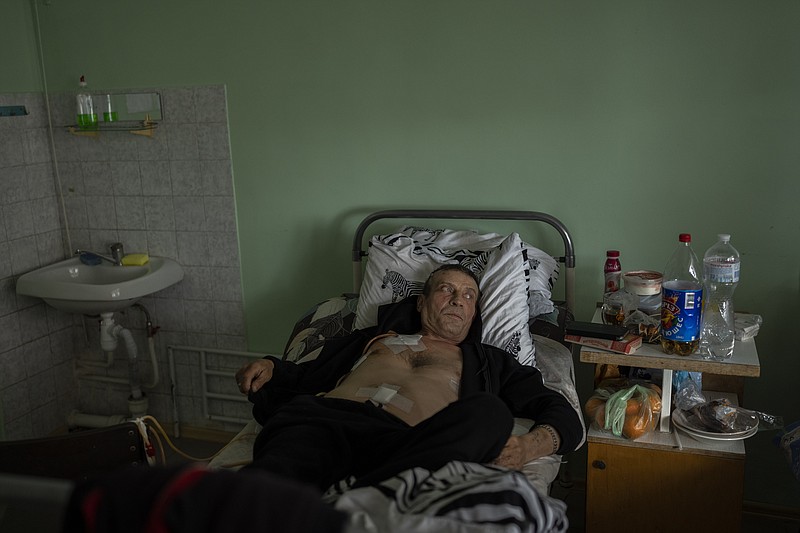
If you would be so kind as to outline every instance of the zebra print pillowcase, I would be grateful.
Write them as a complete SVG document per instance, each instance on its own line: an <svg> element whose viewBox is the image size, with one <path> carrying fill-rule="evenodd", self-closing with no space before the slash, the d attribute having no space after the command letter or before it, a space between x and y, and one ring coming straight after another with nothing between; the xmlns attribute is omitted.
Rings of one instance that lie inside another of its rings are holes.
<svg viewBox="0 0 800 533"><path fill-rule="evenodd" d="M483 323L483 342L508 351L524 364L534 364L534 345L528 329L529 310L526 271L529 265L523 252L524 244L516 232L505 238L496 234L479 234L467 231L441 230L434 231L406 228L400 232L371 238L368 260L360 293L354 328L362 329L376 324L378 307L387 303L399 301L408 296L421 293L424 282L432 271L442 264L459 263L474 271L481 281L481 312Z"/></svg>

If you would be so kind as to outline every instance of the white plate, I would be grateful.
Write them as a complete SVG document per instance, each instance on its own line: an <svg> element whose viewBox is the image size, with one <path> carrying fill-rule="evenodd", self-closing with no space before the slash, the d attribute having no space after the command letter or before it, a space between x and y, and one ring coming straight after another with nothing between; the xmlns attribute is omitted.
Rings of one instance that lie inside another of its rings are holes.
<svg viewBox="0 0 800 533"><path fill-rule="evenodd" d="M745 439L755 434L758 430L758 426L743 431L727 433L707 431L699 428L695 425L688 421L683 410L679 409L675 409L672 414L672 420L676 427L693 436L713 440L732 441Z"/></svg>
<svg viewBox="0 0 800 533"><path fill-rule="evenodd" d="M697 439L703 439L719 441L725 441L729 442L734 441L743 440L752 436L758 431L758 428L753 428L744 434L732 437L724 433L710 434L705 435L696 433L683 427L676 425L677 429Z"/></svg>

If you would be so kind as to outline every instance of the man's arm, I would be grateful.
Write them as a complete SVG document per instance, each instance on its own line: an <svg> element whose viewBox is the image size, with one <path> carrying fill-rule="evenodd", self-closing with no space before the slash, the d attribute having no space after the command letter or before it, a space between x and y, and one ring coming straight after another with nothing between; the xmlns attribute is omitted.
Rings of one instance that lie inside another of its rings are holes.
<svg viewBox="0 0 800 533"><path fill-rule="evenodd" d="M535 368L519 364L511 355L501 359L499 394L516 417L528 418L536 421L536 427L542 426L551 428L556 436L558 453L567 453L577 448L584 435L584 427L580 416L566 398L559 392L551 389L544 385L541 373ZM543 453L547 455L553 452Z"/></svg>

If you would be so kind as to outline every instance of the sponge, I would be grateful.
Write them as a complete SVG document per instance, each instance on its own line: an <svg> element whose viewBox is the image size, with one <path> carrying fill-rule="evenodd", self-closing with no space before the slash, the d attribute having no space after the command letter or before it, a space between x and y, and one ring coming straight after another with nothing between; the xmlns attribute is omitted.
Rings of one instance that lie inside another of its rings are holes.
<svg viewBox="0 0 800 533"><path fill-rule="evenodd" d="M145 253L136 253L132 254L128 254L123 257L121 261L123 266L141 266L147 264L149 261L149 255Z"/></svg>

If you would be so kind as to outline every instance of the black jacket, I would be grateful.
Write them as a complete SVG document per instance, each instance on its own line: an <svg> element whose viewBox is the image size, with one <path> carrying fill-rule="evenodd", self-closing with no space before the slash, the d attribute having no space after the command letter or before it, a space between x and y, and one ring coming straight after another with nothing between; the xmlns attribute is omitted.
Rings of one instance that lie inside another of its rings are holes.
<svg viewBox="0 0 800 533"><path fill-rule="evenodd" d="M460 394L463 397L480 390L500 396L514 416L533 419L536 424L549 424L559 432L561 439L560 454L575 450L583 436L583 426L576 412L561 394L544 386L541 374L536 368L522 365L510 354L498 348L481 343L481 321L477 314L468 335L460 345L463 361ZM328 339L316 360L298 364L274 358L275 367L272 379L256 393L250 394L249 398L253 405L253 417L262 425L284 403L299 394L315 394L332 390L340 378L351 370L369 340L382 333L392 331L402 334L414 334L420 331L421 321L414 296L397 303L380 307L378 326L356 331L348 336Z"/></svg>

